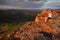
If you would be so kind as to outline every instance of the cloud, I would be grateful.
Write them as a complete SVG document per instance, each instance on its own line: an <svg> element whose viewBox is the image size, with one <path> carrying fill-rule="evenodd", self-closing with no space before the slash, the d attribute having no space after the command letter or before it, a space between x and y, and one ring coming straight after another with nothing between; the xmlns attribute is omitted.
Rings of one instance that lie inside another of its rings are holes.
<svg viewBox="0 0 60 40"><path fill-rule="evenodd" d="M58 0L49 0L43 4L45 5L41 7L44 9L44 8L47 9L49 8L54 9L60 9L60 0L56 1Z"/></svg>
<svg viewBox="0 0 60 40"><path fill-rule="evenodd" d="M44 9L49 9L47 8L56 9L60 9L60 0L56 1L58 0L43 0L35 2L28 1L26 0L26 2L24 2L20 0L14 0L16 1L10 0L11 1L5 0L6 1L0 0L0 9L31 9L29 10L34 9L41 9L39 10Z"/></svg>

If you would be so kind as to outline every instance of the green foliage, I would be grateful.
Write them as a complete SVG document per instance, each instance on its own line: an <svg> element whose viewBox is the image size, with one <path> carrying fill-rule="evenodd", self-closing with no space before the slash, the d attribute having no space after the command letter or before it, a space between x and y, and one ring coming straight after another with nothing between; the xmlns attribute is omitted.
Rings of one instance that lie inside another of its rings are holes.
<svg viewBox="0 0 60 40"><path fill-rule="evenodd" d="M1 28L0 33L6 33L7 34L14 31L20 27L24 25L25 22L21 22L19 23L4 23L0 24L0 25L2 29ZM3 26L7 26L4 30Z"/></svg>

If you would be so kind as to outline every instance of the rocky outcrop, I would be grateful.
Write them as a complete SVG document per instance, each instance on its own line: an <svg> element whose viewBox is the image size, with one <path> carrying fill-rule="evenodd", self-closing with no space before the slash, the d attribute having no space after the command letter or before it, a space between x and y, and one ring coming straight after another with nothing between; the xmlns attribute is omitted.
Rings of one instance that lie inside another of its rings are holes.
<svg viewBox="0 0 60 40"><path fill-rule="evenodd" d="M7 36L9 39L10 40L60 40L60 14L55 11L51 10L43 10L40 15L40 12L36 17L35 21L28 22L24 25L22 25L24 26L20 28L12 33L7 35Z"/></svg>

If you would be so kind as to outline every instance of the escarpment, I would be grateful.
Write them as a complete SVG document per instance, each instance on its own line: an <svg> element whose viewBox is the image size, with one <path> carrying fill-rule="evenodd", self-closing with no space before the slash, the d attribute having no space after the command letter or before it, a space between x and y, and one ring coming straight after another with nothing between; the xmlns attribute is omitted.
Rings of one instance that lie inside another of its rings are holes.
<svg viewBox="0 0 60 40"><path fill-rule="evenodd" d="M24 25L22 26L24 27L21 27L17 30L10 34L7 34L11 36L9 36L9 40L60 40L60 13L57 12L53 10L43 10L42 12L37 14L35 20L33 21L28 22Z"/></svg>

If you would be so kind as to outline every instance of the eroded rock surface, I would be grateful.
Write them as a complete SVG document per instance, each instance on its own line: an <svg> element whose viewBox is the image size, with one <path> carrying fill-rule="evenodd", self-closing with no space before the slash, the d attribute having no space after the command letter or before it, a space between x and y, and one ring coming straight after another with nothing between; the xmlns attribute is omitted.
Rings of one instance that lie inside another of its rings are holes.
<svg viewBox="0 0 60 40"><path fill-rule="evenodd" d="M57 12L52 10L43 10L40 15L40 13L36 17L35 21L27 22L25 25L23 25L23 27L20 28L12 33L11 34L8 34L8 36L7 36L9 38L9 40L60 40L60 13ZM50 14L51 14L51 15ZM50 16L49 16L50 15Z"/></svg>

